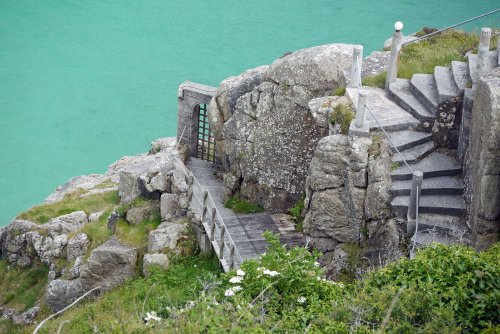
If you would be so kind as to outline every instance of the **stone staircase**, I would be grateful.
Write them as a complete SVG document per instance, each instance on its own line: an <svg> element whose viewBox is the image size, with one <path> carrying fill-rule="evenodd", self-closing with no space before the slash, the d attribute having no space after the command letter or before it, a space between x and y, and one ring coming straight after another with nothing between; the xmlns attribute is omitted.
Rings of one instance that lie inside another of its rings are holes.
<svg viewBox="0 0 500 334"><path fill-rule="evenodd" d="M454 155L441 149L437 149L430 133L411 129L389 133L391 139L412 169L422 171L424 175L419 206L419 232L411 238L419 245L426 245L432 242L449 244L467 241L467 227L465 223L465 203L463 197L464 188L461 165ZM387 93L388 97L418 120L425 127L424 122L429 127L436 118L439 106L454 97L464 94L462 117L462 130L467 137L476 83L478 79L477 66L477 55L469 54L466 62L452 61L451 68L439 66L435 67L434 74L414 74L410 80L398 79L390 84ZM412 174L404 164L400 156L396 153L392 160L400 165L391 172L392 183L391 191L393 198L391 205L397 216L406 218L410 194ZM499 65L498 51L489 51L486 70L490 70ZM463 154L464 143L459 143L459 155Z"/></svg>

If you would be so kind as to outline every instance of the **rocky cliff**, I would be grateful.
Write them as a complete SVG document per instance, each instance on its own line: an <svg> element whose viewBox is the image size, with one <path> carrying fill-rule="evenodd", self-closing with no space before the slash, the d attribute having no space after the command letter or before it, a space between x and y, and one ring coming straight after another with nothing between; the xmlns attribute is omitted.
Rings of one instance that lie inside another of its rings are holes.
<svg viewBox="0 0 500 334"><path fill-rule="evenodd" d="M350 68L354 45L332 44L300 50L283 56L275 61L269 66L263 66L245 72L239 76L226 79L222 82L209 106L210 121L216 141L218 159L222 164L225 184L229 193L237 193L241 196L262 206L272 212L285 212L303 195L309 164L318 141L322 136L320 126L308 107L310 99L330 94L335 88L345 85L346 79L345 71Z"/></svg>

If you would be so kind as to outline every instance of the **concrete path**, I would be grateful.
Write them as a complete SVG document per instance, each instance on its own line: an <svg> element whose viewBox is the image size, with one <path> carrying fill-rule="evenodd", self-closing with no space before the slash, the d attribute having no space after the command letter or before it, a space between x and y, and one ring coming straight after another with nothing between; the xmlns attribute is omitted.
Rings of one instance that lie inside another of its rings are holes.
<svg viewBox="0 0 500 334"><path fill-rule="evenodd" d="M213 168L213 164L196 158L190 158L187 164L187 168L191 171L203 189L208 191L225 226L224 251L222 264L225 271L229 270L229 259L231 244L231 239L234 243L235 253L240 256L235 256L234 267L238 267L244 260L256 258L266 252L268 244L262 235L266 231L270 231L276 234L280 234L280 238L281 242L289 247L295 246L304 245L304 239L302 233L294 231L289 224L284 224L281 215L274 216L266 212L253 214L236 214L230 209L224 207L224 189L222 181L215 176ZM217 255L221 258L218 249L220 246L220 241L217 231L213 245ZM210 235L210 219L206 219L203 223L207 235ZM200 217L202 209L199 209ZM193 201L197 200L193 197Z"/></svg>

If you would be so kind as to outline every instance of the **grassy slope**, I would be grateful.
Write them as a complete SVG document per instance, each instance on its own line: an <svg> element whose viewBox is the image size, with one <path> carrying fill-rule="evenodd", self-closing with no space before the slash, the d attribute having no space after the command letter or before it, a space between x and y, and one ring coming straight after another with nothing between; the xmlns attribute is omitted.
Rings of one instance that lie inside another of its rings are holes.
<svg viewBox="0 0 500 334"><path fill-rule="evenodd" d="M110 292L103 295L93 302L84 302L69 311L58 318L48 322L39 333L56 333L60 325L63 324L62 333L153 333L153 330L144 325L143 319L149 311L181 306L190 300L195 300L203 288L202 282L212 281L220 272L217 259L203 255L185 257L172 257L170 268L166 271L156 271L148 279L140 277L131 280ZM29 333L33 332L33 327L16 328L15 333Z"/></svg>

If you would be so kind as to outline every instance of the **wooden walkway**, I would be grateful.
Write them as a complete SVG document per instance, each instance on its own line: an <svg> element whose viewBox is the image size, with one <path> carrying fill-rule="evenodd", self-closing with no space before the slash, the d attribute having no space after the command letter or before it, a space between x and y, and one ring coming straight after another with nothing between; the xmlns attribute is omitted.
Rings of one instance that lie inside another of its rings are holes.
<svg viewBox="0 0 500 334"><path fill-rule="evenodd" d="M204 228L211 241L214 250L220 260L225 271L238 267L244 260L256 258L266 252L268 244L262 235L266 230L280 235L280 241L289 247L304 245L304 239L302 233L292 231L289 226L284 226L274 217L266 212L254 214L236 214L231 210L224 207L224 188L222 182L215 177L212 163L191 157L186 166L194 176L193 185L189 187L192 189L192 206L202 218Z"/></svg>

